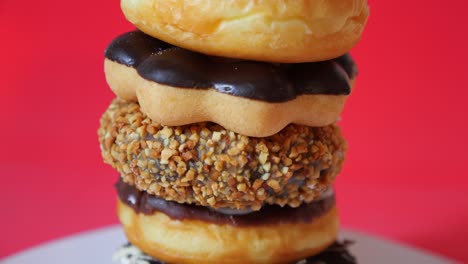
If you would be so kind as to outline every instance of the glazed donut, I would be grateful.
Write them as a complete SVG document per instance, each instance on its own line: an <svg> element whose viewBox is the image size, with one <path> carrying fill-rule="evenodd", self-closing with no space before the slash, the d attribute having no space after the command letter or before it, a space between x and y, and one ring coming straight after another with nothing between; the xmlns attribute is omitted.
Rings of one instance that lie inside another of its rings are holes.
<svg viewBox="0 0 468 264"><path fill-rule="evenodd" d="M118 215L129 241L151 257L170 263L271 263L288 263L318 254L330 245L336 240L338 229L338 218L333 195L297 208L271 206L250 214L238 215L227 215L213 211L205 207L185 205L167 201L155 197L151 198L133 193L125 193L119 192L119 197L117 209Z"/></svg>
<svg viewBox="0 0 468 264"><path fill-rule="evenodd" d="M206 121L214 122L228 129L241 134L254 137L266 137L276 133L291 123L313 126L326 126L337 121L350 91L357 72L355 64L350 56L346 55L324 62L293 64L276 64L248 61L241 61L207 56L174 47L137 31L125 34L114 40L106 50L105 69L107 82L117 96L126 100L138 101L144 113L156 122L170 126L177 126Z"/></svg>
<svg viewBox="0 0 468 264"><path fill-rule="evenodd" d="M169 0L121 0L121 7L127 19L143 32L177 46L203 53L217 56L273 62L304 62L328 60L348 52L359 40L367 19L369 12L366 0L350 0L346 1L338 0L317 1L305 0L225 0L221 1L213 0Z"/></svg>
<svg viewBox="0 0 468 264"><path fill-rule="evenodd" d="M316 128L291 124L273 136L262 138L247 137L225 129L214 123L199 123L191 125L175 127L163 126L153 121L141 112L138 104L115 99L101 119L101 125L98 131L102 154L104 161L116 169L121 175L124 181L150 193L169 200L219 208L223 207L258 210L265 204L289 205L295 207L315 199L332 183L342 167L346 150L346 143L341 134L339 127L335 125Z"/></svg>

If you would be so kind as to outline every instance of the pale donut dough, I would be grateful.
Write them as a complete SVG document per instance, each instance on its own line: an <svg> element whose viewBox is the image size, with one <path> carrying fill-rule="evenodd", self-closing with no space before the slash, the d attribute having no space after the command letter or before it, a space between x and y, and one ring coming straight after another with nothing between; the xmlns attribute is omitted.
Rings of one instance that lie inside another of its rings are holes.
<svg viewBox="0 0 468 264"><path fill-rule="evenodd" d="M143 112L153 120L161 124L171 126L177 126L206 121L216 122L227 129L247 136L258 137L270 136L278 132L288 124L292 123L316 127L329 125L337 121L344 107L348 95L329 95L323 94L301 95L290 101L278 103L267 102L225 94L212 89L201 90L178 88L169 86L146 80L140 76L134 68L130 67L105 59L105 69L107 82L116 95L122 99L139 102ZM351 88L355 80L350 80Z"/></svg>

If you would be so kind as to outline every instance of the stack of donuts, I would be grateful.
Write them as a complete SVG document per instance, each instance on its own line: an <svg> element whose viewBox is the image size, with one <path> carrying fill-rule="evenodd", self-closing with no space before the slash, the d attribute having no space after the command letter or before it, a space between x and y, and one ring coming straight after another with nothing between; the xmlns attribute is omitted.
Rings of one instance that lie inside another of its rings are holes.
<svg viewBox="0 0 468 264"><path fill-rule="evenodd" d="M344 163L347 146L336 123L353 86L357 71L355 63L348 52L359 40L368 16L368 8L366 0L141 0L120 0L125 17L138 29L116 37L105 50L105 73L107 82L116 96L102 117L98 133L103 159L120 173L116 188L118 196L117 212L129 242L115 253L115 260L121 264L163 263L356 263L344 244L337 241L338 217L332 185Z"/></svg>

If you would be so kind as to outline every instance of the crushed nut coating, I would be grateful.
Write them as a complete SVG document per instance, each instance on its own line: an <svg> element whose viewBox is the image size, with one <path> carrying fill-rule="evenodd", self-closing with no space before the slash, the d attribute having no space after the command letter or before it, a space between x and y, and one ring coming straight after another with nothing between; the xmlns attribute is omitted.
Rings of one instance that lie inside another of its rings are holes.
<svg viewBox="0 0 468 264"><path fill-rule="evenodd" d="M138 104L115 99L101 119L101 125L98 131L99 139L104 160L118 171L125 182L135 186L139 189L166 199L182 203L189 203L216 208L230 208L259 210L263 204L276 204L297 207L302 203L312 201L333 182L342 167L346 150L346 143L341 134L339 127L335 125L317 128L298 125L289 125L277 134L263 138L256 138L244 136L225 129L217 124L207 122L175 127L163 126L151 120L141 112Z"/></svg>

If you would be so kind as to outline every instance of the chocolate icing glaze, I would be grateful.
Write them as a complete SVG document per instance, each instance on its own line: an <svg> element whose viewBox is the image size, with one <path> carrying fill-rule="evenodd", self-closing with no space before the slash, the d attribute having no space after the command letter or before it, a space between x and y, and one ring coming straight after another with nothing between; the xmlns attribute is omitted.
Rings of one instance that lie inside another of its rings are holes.
<svg viewBox="0 0 468 264"><path fill-rule="evenodd" d="M220 224L229 224L235 226L253 226L286 223L308 222L328 212L335 205L335 199L334 194L309 204L304 204L297 208L292 208L287 206L283 207L276 205L269 205L263 206L261 210L252 212L244 215L230 215L221 213L213 210L207 207L185 204L181 204L174 202L165 200L149 194L143 191L140 191L133 186L125 183L120 179L115 186L120 200L138 213L151 214L158 211L163 213L176 220L191 219Z"/></svg>
<svg viewBox="0 0 468 264"><path fill-rule="evenodd" d="M166 85L181 88L204 89L213 88L220 92L242 97L270 102L283 102L291 100L302 94L313 94L346 95L350 93L350 88L349 80L354 78L357 73L356 65L349 54L327 61L307 63L284 64L239 60L210 56L179 48L149 36L139 31L133 31L120 36L113 40L105 52L105 57L110 60L136 69L139 75L145 79Z"/></svg>

